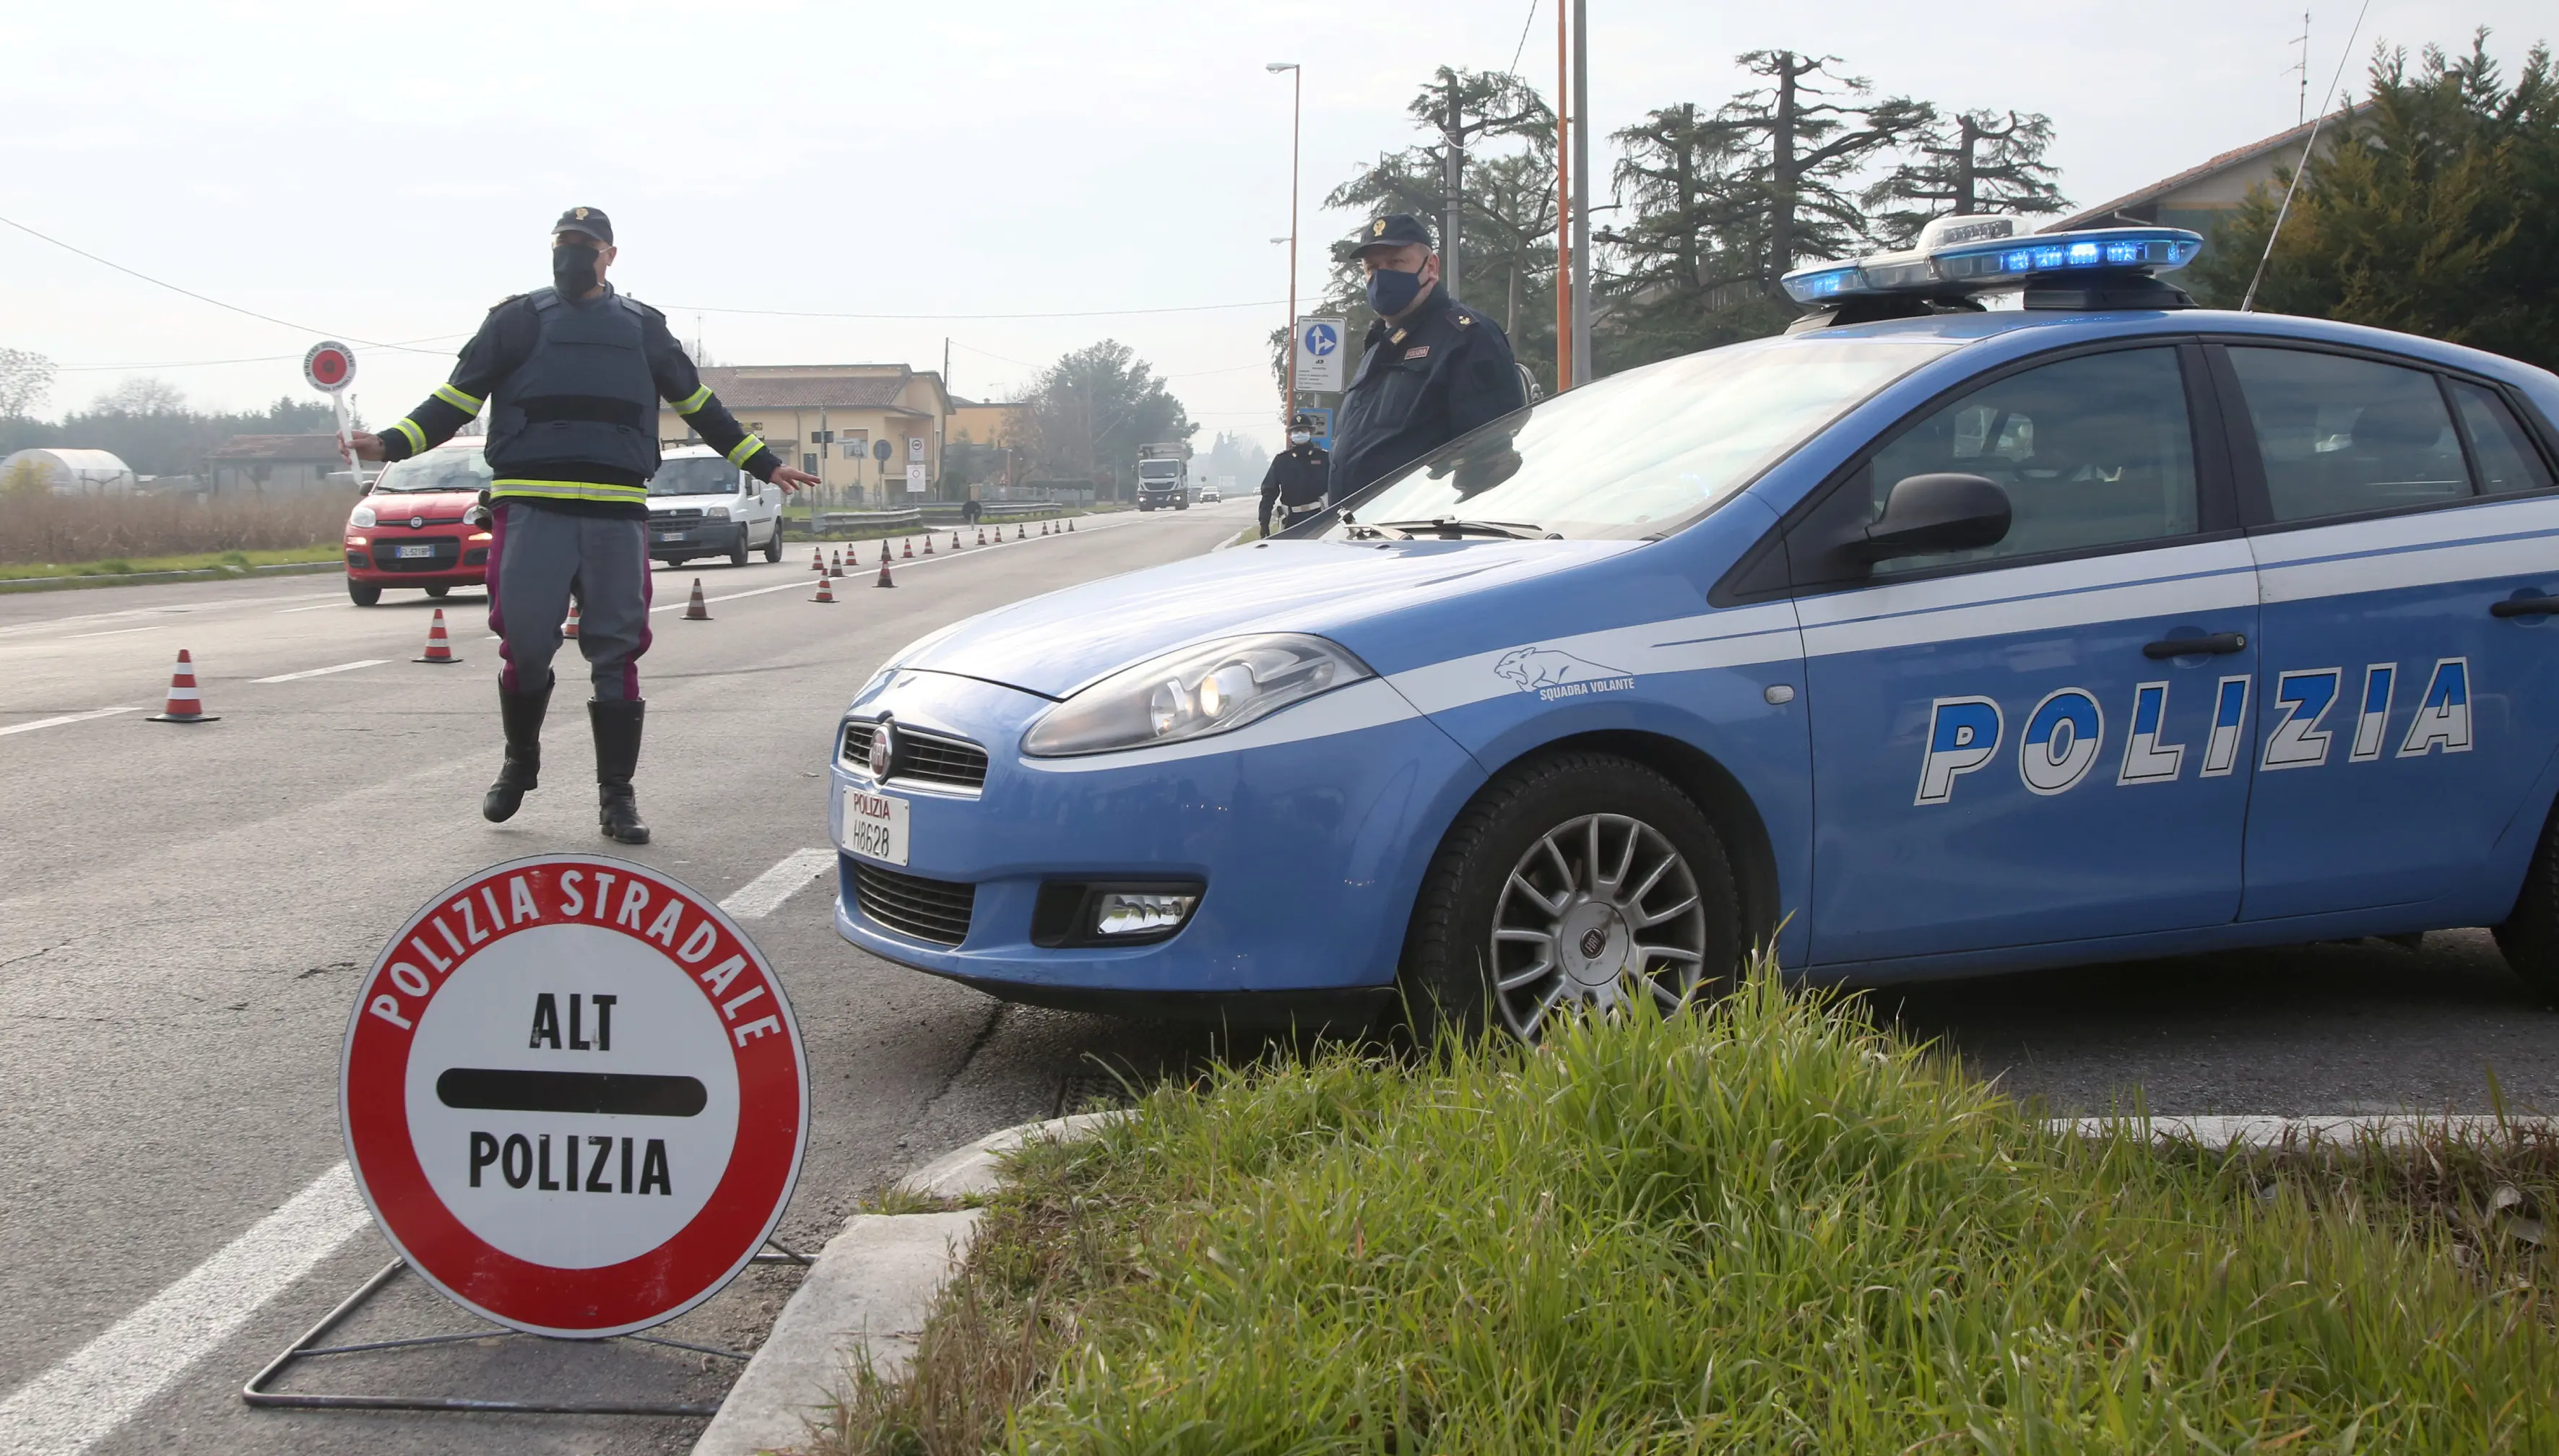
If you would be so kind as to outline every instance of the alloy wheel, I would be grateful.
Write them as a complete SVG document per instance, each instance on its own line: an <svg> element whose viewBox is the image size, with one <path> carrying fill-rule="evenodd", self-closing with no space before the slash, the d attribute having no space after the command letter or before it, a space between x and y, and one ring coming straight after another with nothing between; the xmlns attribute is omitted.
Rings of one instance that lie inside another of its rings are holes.
<svg viewBox="0 0 2559 1456"><path fill-rule="evenodd" d="M1570 819L1535 839L1511 870L1496 901L1488 946L1491 989L1501 1018L1515 1036L1531 1042L1556 1007L1611 1012L1622 1008L1640 985L1665 1012L1683 1006L1699 984L1708 944L1707 916L1694 871L1673 843L1655 827L1630 815L1595 813Z"/></svg>

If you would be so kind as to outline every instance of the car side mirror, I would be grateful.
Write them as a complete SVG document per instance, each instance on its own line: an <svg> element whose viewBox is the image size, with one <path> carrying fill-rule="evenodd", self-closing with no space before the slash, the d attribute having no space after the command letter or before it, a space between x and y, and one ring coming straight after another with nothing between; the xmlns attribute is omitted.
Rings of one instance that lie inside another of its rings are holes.
<svg viewBox="0 0 2559 1456"><path fill-rule="evenodd" d="M2012 524L2012 506L2003 488L1985 477L1962 473L1932 473L1906 477L1892 486L1880 518L1840 545L1844 556L1869 564L1896 557L1985 548L2004 540Z"/></svg>

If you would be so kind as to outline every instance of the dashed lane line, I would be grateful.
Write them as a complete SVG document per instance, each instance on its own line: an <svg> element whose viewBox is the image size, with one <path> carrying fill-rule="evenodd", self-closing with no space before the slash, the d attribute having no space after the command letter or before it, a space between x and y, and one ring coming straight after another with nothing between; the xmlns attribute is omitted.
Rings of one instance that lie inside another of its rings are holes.
<svg viewBox="0 0 2559 1456"><path fill-rule="evenodd" d="M735 919L760 919L769 915L802 888L837 863L834 850L823 848L804 848L784 858L761 875L720 902L720 909Z"/></svg>
<svg viewBox="0 0 2559 1456"><path fill-rule="evenodd" d="M145 626L71 635L62 640L75 641L165 630L168 624L154 624Z"/></svg>
<svg viewBox="0 0 2559 1456"><path fill-rule="evenodd" d="M262 684L281 683L349 671L383 664L390 659L363 659L355 661L252 679L251 683Z"/></svg>
<svg viewBox="0 0 2559 1456"><path fill-rule="evenodd" d="M344 1244L370 1222L346 1163L339 1162L265 1218L74 1354L0 1401L0 1456L78 1456L114 1430L178 1380L195 1363L229 1339L262 1307Z"/></svg>
<svg viewBox="0 0 2559 1456"><path fill-rule="evenodd" d="M0 737L44 728L91 720L120 714L145 711L138 707L110 707L55 716L0 728Z"/></svg>

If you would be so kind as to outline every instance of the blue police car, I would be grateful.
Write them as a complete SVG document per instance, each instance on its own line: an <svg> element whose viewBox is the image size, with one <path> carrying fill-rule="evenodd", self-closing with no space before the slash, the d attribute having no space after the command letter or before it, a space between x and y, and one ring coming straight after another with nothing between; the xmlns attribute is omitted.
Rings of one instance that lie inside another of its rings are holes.
<svg viewBox="0 0 2559 1456"><path fill-rule="evenodd" d="M2525 978L2559 993L2559 870L2548 821L2559 779L2559 376L2427 339L2312 320L2198 310L2164 277L2200 248L2194 233L2148 227L2031 235L1979 217L1940 219L1911 252L1800 270L1786 284L1809 312L1788 335L1670 360L1568 392L1475 432L1280 538L1035 598L953 626L907 648L861 689L842 720L832 787L841 936L880 956L1026 1002L1306 1018L1405 999L1421 1020L1534 1036L1556 1009L1684 997L1769 938L1783 965L1817 978L1870 981L2489 924Z"/></svg>

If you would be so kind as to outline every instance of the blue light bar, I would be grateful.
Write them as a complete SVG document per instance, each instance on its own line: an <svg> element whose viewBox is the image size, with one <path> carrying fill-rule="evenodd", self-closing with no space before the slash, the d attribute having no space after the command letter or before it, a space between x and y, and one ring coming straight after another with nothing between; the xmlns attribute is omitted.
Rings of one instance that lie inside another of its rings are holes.
<svg viewBox="0 0 2559 1456"><path fill-rule="evenodd" d="M2151 226L2090 229L2039 235L1977 235L2011 219L1945 219L1932 222L1921 247L1907 252L1873 255L1853 262L1826 262L1788 273L1780 281L1791 298L1807 307L1835 304L1852 297L1907 293L1953 296L2014 286L2035 275L2106 271L2152 275L2183 267L2203 246L2199 234L2184 229ZM1939 236L1961 236L1969 231L1975 237L1941 246L1923 246Z"/></svg>

